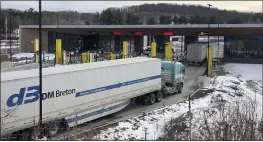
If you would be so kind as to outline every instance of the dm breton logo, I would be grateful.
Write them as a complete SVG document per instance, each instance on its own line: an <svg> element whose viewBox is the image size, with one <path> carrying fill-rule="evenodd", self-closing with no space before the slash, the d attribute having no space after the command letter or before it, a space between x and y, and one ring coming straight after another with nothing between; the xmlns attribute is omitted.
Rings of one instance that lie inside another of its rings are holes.
<svg viewBox="0 0 263 142"><path fill-rule="evenodd" d="M33 86L20 88L20 89L19 93L14 94L10 96L7 100L7 105L8 107L12 107L24 104L27 104L35 102L40 99L39 94L39 85L35 86ZM61 91L59 90L48 92L43 93L42 92L43 100L50 99L57 97L73 94L75 94L75 89L71 89L69 90L65 90Z"/></svg>

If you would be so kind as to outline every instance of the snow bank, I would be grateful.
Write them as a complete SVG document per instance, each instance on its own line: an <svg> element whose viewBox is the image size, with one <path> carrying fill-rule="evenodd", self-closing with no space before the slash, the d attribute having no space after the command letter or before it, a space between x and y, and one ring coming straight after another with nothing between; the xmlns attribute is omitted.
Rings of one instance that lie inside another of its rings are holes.
<svg viewBox="0 0 263 142"><path fill-rule="evenodd" d="M15 66L27 64L35 62L34 61L34 53L18 53L20 54L16 54L12 55L13 60L12 64ZM51 53L44 53L42 57L42 60L46 61L44 62L47 63L53 63L53 62L55 58L55 54Z"/></svg>
<svg viewBox="0 0 263 142"><path fill-rule="evenodd" d="M214 83L211 88L213 88L215 92L210 93L209 92L207 96L197 99L190 101L192 117L190 126L190 121L186 120L185 124L189 127L191 126L192 135L201 140L206 140L204 135L200 130L204 127L206 122L211 128L221 119L221 114L219 109L222 104L228 113L233 113L238 103L242 102L247 105L249 100L254 102L255 106L255 112L257 116L254 121L260 122L262 114L262 95L259 94L251 90L242 79L244 79L237 76L231 75L227 75L225 76L219 76L215 79ZM93 137L96 140L156 140L161 136L163 136L166 132L164 127L170 120L179 118L186 115L189 111L189 102L185 100L185 102L177 104L160 109L154 111L149 113L134 117L122 122L119 122L117 126L101 130L99 134ZM203 121L205 116L207 118L207 122ZM243 110L245 109L245 105L240 108ZM243 71L245 77L247 72ZM258 76L254 76L252 77L258 78Z"/></svg>
<svg viewBox="0 0 263 142"><path fill-rule="evenodd" d="M18 58L16 59L27 58L33 58L34 57L34 53L18 53L20 54L16 54L12 55L12 58Z"/></svg>
<svg viewBox="0 0 263 142"><path fill-rule="evenodd" d="M20 54L16 54L12 55L12 58L20 59L27 58L34 58L34 53L18 53ZM55 54L51 53L44 53L42 57L42 59L49 60L54 60L55 58Z"/></svg>

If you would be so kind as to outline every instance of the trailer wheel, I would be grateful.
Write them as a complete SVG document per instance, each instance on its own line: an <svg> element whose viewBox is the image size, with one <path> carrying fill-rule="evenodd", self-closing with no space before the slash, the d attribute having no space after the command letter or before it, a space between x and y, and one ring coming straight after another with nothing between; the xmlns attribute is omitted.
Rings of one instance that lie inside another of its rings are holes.
<svg viewBox="0 0 263 142"><path fill-rule="evenodd" d="M154 104L156 100L156 97L154 93L150 93L149 95L150 99L150 105Z"/></svg>
<svg viewBox="0 0 263 142"><path fill-rule="evenodd" d="M54 122L49 123L47 129L48 136L51 137L56 136L54 135L58 134L58 131L59 133L61 126L60 128L60 123L58 121L54 121Z"/></svg>
<svg viewBox="0 0 263 142"><path fill-rule="evenodd" d="M150 101L150 97L146 95L144 95L144 104L147 105L148 105Z"/></svg>
<svg viewBox="0 0 263 142"><path fill-rule="evenodd" d="M161 91L157 91L159 92L156 92L156 101L159 102L161 101L163 97L163 93Z"/></svg>

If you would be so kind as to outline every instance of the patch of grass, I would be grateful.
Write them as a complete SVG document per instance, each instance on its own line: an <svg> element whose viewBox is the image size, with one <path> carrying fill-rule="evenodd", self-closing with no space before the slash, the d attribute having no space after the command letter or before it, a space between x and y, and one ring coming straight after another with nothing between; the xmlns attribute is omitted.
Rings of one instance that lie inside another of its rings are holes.
<svg viewBox="0 0 263 142"><path fill-rule="evenodd" d="M247 80L246 82L246 86L252 90L254 91L258 91L259 90L257 86L258 84L258 83L252 80Z"/></svg>
<svg viewBox="0 0 263 142"><path fill-rule="evenodd" d="M179 117L175 119L170 120L165 126L164 129L165 134L157 139L158 140L164 141L179 140L188 140L187 135L189 135L189 126L185 123L188 121L191 119L192 119L193 115L189 110L187 113L182 115ZM178 135L179 134L181 135Z"/></svg>

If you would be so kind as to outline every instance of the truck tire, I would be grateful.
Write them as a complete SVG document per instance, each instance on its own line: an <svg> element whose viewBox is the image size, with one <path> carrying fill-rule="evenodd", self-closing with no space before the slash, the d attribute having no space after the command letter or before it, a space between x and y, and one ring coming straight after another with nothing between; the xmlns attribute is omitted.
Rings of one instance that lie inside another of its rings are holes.
<svg viewBox="0 0 263 142"><path fill-rule="evenodd" d="M144 95L143 99L144 97L144 103L145 105L149 105L150 99L150 97L146 95Z"/></svg>
<svg viewBox="0 0 263 142"><path fill-rule="evenodd" d="M47 133L49 137L52 137L56 135L60 132L60 128L61 128L60 122L56 121L49 123L47 127Z"/></svg>
<svg viewBox="0 0 263 142"><path fill-rule="evenodd" d="M159 92L156 92L156 102L160 102L161 101L163 97L163 93L161 91L157 91Z"/></svg>
<svg viewBox="0 0 263 142"><path fill-rule="evenodd" d="M156 100L156 97L154 93L150 93L149 96L150 101L149 102L150 105L154 104Z"/></svg>

